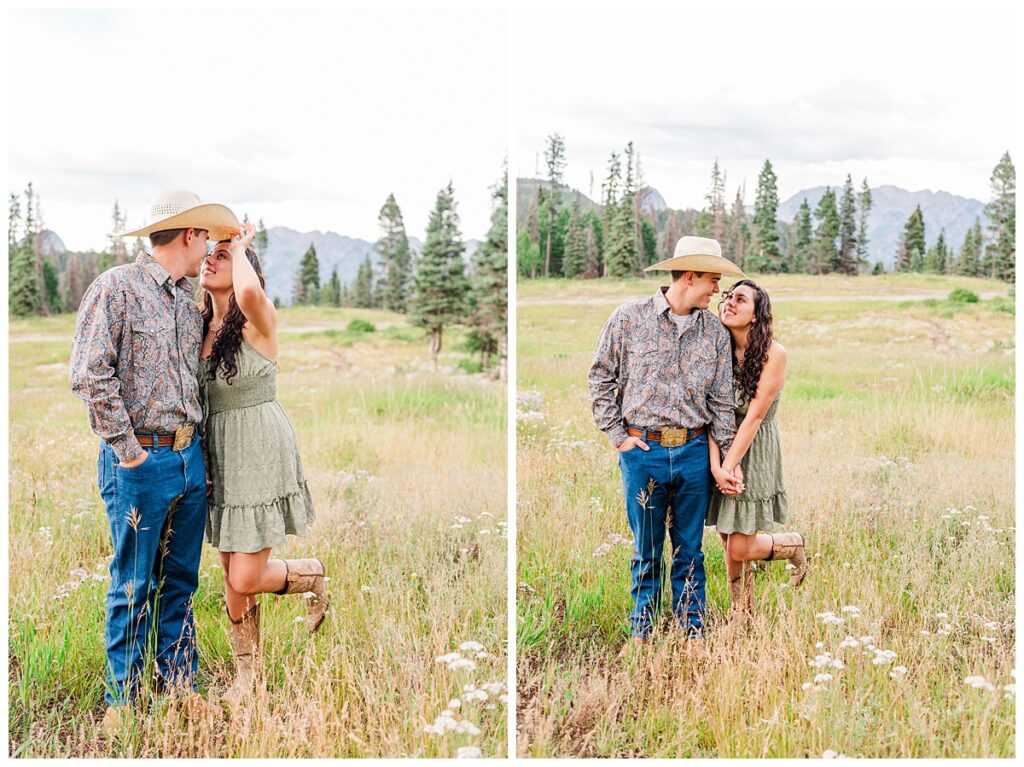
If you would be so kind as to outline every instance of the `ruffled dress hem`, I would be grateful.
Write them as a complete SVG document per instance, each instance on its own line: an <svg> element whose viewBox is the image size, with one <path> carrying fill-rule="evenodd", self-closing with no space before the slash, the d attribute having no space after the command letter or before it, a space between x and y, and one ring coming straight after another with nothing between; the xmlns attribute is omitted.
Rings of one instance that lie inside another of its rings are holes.
<svg viewBox="0 0 1024 767"><path fill-rule="evenodd" d="M315 520L314 507L307 483L303 481L301 488L267 502L241 505L219 504L209 503L206 530L207 543L224 552L254 553L267 548L278 548L287 544L287 535L303 537L307 535L307 525Z"/></svg>
<svg viewBox="0 0 1024 767"><path fill-rule="evenodd" d="M715 527L718 533L737 533L750 535L760 532L771 533L776 525L784 525L788 520L788 504L786 492L782 490L767 498L750 500L743 500L736 496L716 498L709 508L706 525Z"/></svg>

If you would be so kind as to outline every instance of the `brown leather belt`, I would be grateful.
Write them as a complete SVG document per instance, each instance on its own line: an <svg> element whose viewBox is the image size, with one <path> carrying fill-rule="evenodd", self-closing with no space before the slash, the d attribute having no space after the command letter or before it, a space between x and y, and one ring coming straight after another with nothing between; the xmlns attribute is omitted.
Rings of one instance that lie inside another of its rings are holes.
<svg viewBox="0 0 1024 767"><path fill-rule="evenodd" d="M679 446L694 438L706 433L708 427L704 425L693 429L681 428L666 428L659 431L639 429L634 427L627 427L627 431L630 436L638 437L646 441L657 441L664 447Z"/></svg>
<svg viewBox="0 0 1024 767"><path fill-rule="evenodd" d="M135 432L136 437L142 447L171 447L175 451L180 451L190 446L195 432L195 426L191 424L178 429L173 433L149 433Z"/></svg>

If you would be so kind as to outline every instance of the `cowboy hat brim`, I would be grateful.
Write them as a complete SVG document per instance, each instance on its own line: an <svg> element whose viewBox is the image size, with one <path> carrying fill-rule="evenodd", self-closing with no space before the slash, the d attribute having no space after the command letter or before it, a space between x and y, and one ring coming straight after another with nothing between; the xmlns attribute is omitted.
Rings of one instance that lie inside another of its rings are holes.
<svg viewBox="0 0 1024 767"><path fill-rule="evenodd" d="M645 271L665 270L670 271L694 271L734 275L743 278L747 277L742 270L730 261L720 256L705 254L693 254L674 257L646 267Z"/></svg>
<svg viewBox="0 0 1024 767"><path fill-rule="evenodd" d="M208 230L210 240L223 240L228 239L240 230L240 225L234 213L224 205L209 203L194 207L141 228L121 233L119 237L143 237L159 231L188 228Z"/></svg>

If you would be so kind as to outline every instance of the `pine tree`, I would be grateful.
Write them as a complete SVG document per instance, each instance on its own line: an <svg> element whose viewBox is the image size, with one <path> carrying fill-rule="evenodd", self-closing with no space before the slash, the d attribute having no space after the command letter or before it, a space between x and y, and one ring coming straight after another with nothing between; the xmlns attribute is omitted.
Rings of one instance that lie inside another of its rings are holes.
<svg viewBox="0 0 1024 767"><path fill-rule="evenodd" d="M637 204L636 155L633 142L629 141L625 150L626 164L626 174L623 187L623 196L618 216L621 228L618 233L621 240L621 257L627 268L626 274L631 274L637 272L639 266L640 240L640 228Z"/></svg>
<svg viewBox="0 0 1024 767"><path fill-rule="evenodd" d="M911 258L906 243L906 232L905 228L900 234L897 247L897 251L895 259L894 271L910 271Z"/></svg>
<svg viewBox="0 0 1024 767"><path fill-rule="evenodd" d="M12 266L15 260L19 242L18 233L21 223L20 197L14 193L10 193L9 198L9 215L8 234L9 256L9 270L8 274L12 275Z"/></svg>
<svg viewBox="0 0 1024 767"><path fill-rule="evenodd" d="M351 307L353 304L353 298L351 286L347 283L341 285L339 304L342 307Z"/></svg>
<svg viewBox="0 0 1024 767"><path fill-rule="evenodd" d="M753 222L753 256L749 262L752 269L759 271L778 271L780 267L781 255L778 244L779 237L776 218L778 205L777 180L770 162L766 159L759 176L755 200L755 210Z"/></svg>
<svg viewBox="0 0 1024 767"><path fill-rule="evenodd" d="M650 219L645 216L641 218L641 239L642 243L641 260L640 265L641 269L656 262L657 248L657 233L655 225Z"/></svg>
<svg viewBox="0 0 1024 767"><path fill-rule="evenodd" d="M9 307L11 313L17 316L25 316L37 313L39 309L39 287L35 266L34 252L30 245L32 238L25 231L20 238L18 233L22 226L20 198L14 193L10 194L8 239L9 243ZM28 213L31 215L31 205Z"/></svg>
<svg viewBox="0 0 1024 767"><path fill-rule="evenodd" d="M717 156L712 167L710 187L705 197L707 204L706 211L708 215L705 226L710 229L708 235L724 245L726 236L725 180L724 174L720 170Z"/></svg>
<svg viewBox="0 0 1024 767"><path fill-rule="evenodd" d="M369 254L368 253L364 260L359 266L355 280L354 287L354 305L359 308L371 308L373 305L373 269Z"/></svg>
<svg viewBox="0 0 1024 767"><path fill-rule="evenodd" d="M545 161L548 171L548 177L549 191L545 219L547 225L544 249L544 277L551 275L554 244L554 223L558 215L560 198L560 188L563 182L564 171L566 166L564 138L558 132L548 136L548 143L545 152Z"/></svg>
<svg viewBox="0 0 1024 767"><path fill-rule="evenodd" d="M586 235L581 211L580 196L574 192L571 205L562 266L562 272L565 277L572 278L577 277L586 270Z"/></svg>
<svg viewBox="0 0 1024 767"><path fill-rule="evenodd" d="M966 233L956 265L955 271L957 275L976 277L981 275L981 252L983 244L983 234L980 219L976 219L975 223Z"/></svg>
<svg viewBox="0 0 1024 767"><path fill-rule="evenodd" d="M873 203L872 195L866 178L864 178L861 189L857 196L858 227L856 252L858 261L863 264L868 264L868 251L867 247L869 240L867 232L868 219Z"/></svg>
<svg viewBox="0 0 1024 767"><path fill-rule="evenodd" d="M743 188L739 186L726 226L726 238L724 244L727 257L742 268L745 262L751 239L751 233L743 198Z"/></svg>
<svg viewBox="0 0 1024 767"><path fill-rule="evenodd" d="M375 248L380 258L384 273L379 283L382 295L382 307L388 310L405 313L407 309L409 286L411 279L411 253L401 211L393 194L389 195L380 211L378 220L381 234Z"/></svg>
<svg viewBox="0 0 1024 767"><path fill-rule="evenodd" d="M848 174L844 187L839 208L839 246L836 271L842 274L851 275L856 275L858 271L857 242L856 197L851 176Z"/></svg>
<svg viewBox="0 0 1024 767"><path fill-rule="evenodd" d="M602 230L604 234L603 253L604 271L607 276L622 277L632 273L632 250L631 246L632 236L629 225L628 214L624 215L624 205L619 198L619 185L621 181L621 166L619 155L612 151L608 174L604 188L604 204L602 212Z"/></svg>
<svg viewBox="0 0 1024 767"><path fill-rule="evenodd" d="M51 314L59 314L62 310L62 305L59 287L59 277L56 265L48 258L42 259L42 273L43 279L42 288L45 301L44 302Z"/></svg>
<svg viewBox="0 0 1024 767"><path fill-rule="evenodd" d="M600 231L600 222L595 216L592 221L592 225L585 227L585 268L581 276L585 279L594 279L599 277L601 273L601 266L599 246L596 232Z"/></svg>
<svg viewBox="0 0 1024 767"><path fill-rule="evenodd" d="M924 255L926 251L925 236L925 224L920 206L919 204L911 214L904 228L903 250L898 258L897 269L915 271L922 271L924 264Z"/></svg>
<svg viewBox="0 0 1024 767"><path fill-rule="evenodd" d="M12 313L19 316L25 316L39 313L41 308L42 286L41 267L36 254L37 226L35 198L31 181L24 192L25 204L25 212L22 237L18 243L13 258L9 257L10 264L9 285L9 306Z"/></svg>
<svg viewBox="0 0 1024 767"><path fill-rule="evenodd" d="M504 380L507 376L507 349L508 243L507 231L508 221L508 179L506 166L501 181L494 187L493 196L494 208L491 219L491 226L486 239L474 252L472 285L474 309L471 320L474 331L479 341L484 358L483 363L486 369L489 365L492 351L497 357L497 378ZM573 199L578 223L578 196Z"/></svg>
<svg viewBox="0 0 1024 767"><path fill-rule="evenodd" d="M829 187L827 187L815 211L815 218L817 222L814 240L814 256L815 266L818 273L827 273L836 271L838 267L839 252L837 246L837 239L840 233L840 220L836 205L835 192Z"/></svg>
<svg viewBox="0 0 1024 767"><path fill-rule="evenodd" d="M411 320L414 325L425 328L430 336L430 354L435 367L441 350L444 326L458 322L465 317L469 284L465 274L463 256L464 246L462 242L452 182L438 192L435 207L430 216L426 239L416 266L413 297L410 303Z"/></svg>
<svg viewBox="0 0 1024 767"><path fill-rule="evenodd" d="M268 233L265 227L262 217L258 221L256 233L253 240L258 257L262 260L267 252L269 239Z"/></svg>
<svg viewBox="0 0 1024 767"><path fill-rule="evenodd" d="M812 269L815 263L813 241L814 235L810 209L808 200L804 198L794 220L794 224L796 229L791 262L791 272L804 272Z"/></svg>
<svg viewBox="0 0 1024 767"><path fill-rule="evenodd" d="M945 240L945 231L942 229L936 242L927 252L925 258L924 271L936 274L945 274L946 270L947 252Z"/></svg>
<svg viewBox="0 0 1024 767"><path fill-rule="evenodd" d="M121 232L125 231L127 218L125 214L120 210L118 200L115 199L112 215L112 228L109 234L110 247L109 251L112 257L114 265L125 265L128 261L127 246L123 239L119 236Z"/></svg>
<svg viewBox="0 0 1024 767"><path fill-rule="evenodd" d="M319 268L319 263L314 245L312 242L302 258L296 283L294 303L299 304L314 304L318 302L320 285Z"/></svg>
<svg viewBox="0 0 1024 767"><path fill-rule="evenodd" d="M986 272L992 277L1010 282L1015 282L1015 170L1009 152L1005 152L994 169L990 179L991 199L984 209L988 219L990 239L986 252Z"/></svg>

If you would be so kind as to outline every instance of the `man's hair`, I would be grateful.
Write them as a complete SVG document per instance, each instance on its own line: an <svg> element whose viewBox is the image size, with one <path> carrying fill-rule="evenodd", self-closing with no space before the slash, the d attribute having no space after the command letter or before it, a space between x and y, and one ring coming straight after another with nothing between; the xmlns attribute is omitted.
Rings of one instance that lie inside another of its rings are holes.
<svg viewBox="0 0 1024 767"><path fill-rule="evenodd" d="M702 277L706 272L690 270L671 270L672 281L674 281L678 279L684 275L688 271L692 271L698 277Z"/></svg>
<svg viewBox="0 0 1024 767"><path fill-rule="evenodd" d="M150 233L149 238L152 246L156 247L170 244L188 228L177 228ZM207 231L207 230L192 227L196 232Z"/></svg>

